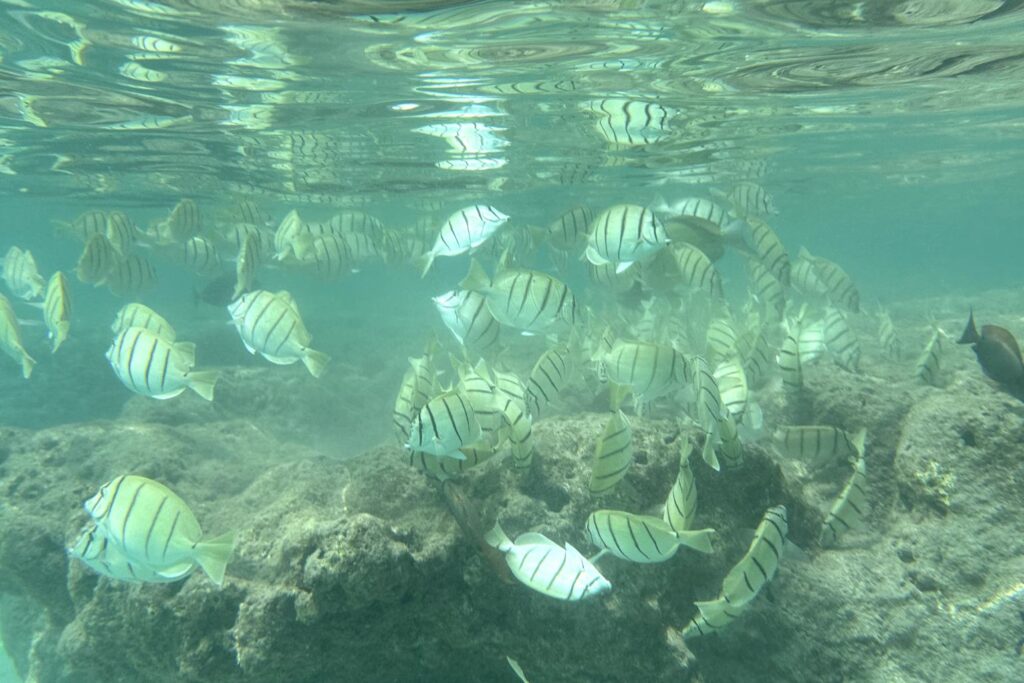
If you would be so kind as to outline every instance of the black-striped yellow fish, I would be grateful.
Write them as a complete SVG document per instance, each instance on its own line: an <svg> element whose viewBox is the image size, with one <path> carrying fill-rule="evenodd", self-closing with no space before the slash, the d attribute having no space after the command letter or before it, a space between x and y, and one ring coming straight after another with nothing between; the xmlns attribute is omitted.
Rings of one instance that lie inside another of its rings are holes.
<svg viewBox="0 0 1024 683"><path fill-rule="evenodd" d="M134 223L127 215L120 211L111 211L107 216L106 236L115 250L122 255L127 255L139 239L140 234L138 229Z"/></svg>
<svg viewBox="0 0 1024 683"><path fill-rule="evenodd" d="M682 446L677 476L664 507L663 519L674 532L688 531L693 525L695 517L698 497L694 475L689 461L692 450L692 445L689 440L681 436Z"/></svg>
<svg viewBox="0 0 1024 683"><path fill-rule="evenodd" d="M468 290L463 289L449 291L432 299L445 325L465 348L479 352L487 349L497 343L500 333L500 326L491 313L484 295Z"/></svg>
<svg viewBox="0 0 1024 683"><path fill-rule="evenodd" d="M732 608L741 608L751 602L765 585L775 576L785 546L788 530L787 510L784 506L768 508L755 532L754 538L746 554L733 568L724 579L720 595Z"/></svg>
<svg viewBox="0 0 1024 683"><path fill-rule="evenodd" d="M274 293L264 290L255 290L242 295L227 307L247 351L254 354L258 352L267 360L275 364L286 365L301 361L313 377L321 377L330 359L327 355L308 347L312 337L304 325L296 304L290 293L283 291Z"/></svg>
<svg viewBox="0 0 1024 683"><path fill-rule="evenodd" d="M870 506L867 497L867 480L865 459L859 456L854 463L854 472L827 515L820 534L819 543L824 546L833 545L837 542L840 536L848 530L863 528L866 516L870 513Z"/></svg>
<svg viewBox="0 0 1024 683"><path fill-rule="evenodd" d="M113 294L122 297L135 294L153 287L157 284L157 277L155 269L146 257L139 254L130 254L123 257L117 255L109 268L104 282Z"/></svg>
<svg viewBox="0 0 1024 683"><path fill-rule="evenodd" d="M176 338L176 332L170 323L150 308L140 303L129 303L122 307L117 314L111 328L116 335L130 327L139 327L148 330L170 342L174 342Z"/></svg>
<svg viewBox="0 0 1024 683"><path fill-rule="evenodd" d="M614 264L616 273L624 272L634 263L648 260L669 243L663 226L651 210L643 206L631 204L617 204L603 211L593 220L588 237L585 259L592 264L600 266Z"/></svg>
<svg viewBox="0 0 1024 683"><path fill-rule="evenodd" d="M204 274L215 270L219 270L221 261L218 251L212 241L200 236L193 236L186 240L183 247L183 261L194 272Z"/></svg>
<svg viewBox="0 0 1024 683"><path fill-rule="evenodd" d="M198 520L185 502L166 486L156 481L136 475L121 475L103 485L97 494L84 503L85 508L95 522L98 529L128 558L157 570L180 567L187 563L198 564L216 585L221 586L234 544L234 532L229 532L214 538L205 538Z"/></svg>
<svg viewBox="0 0 1024 683"><path fill-rule="evenodd" d="M673 245L671 250L674 257L679 279L685 286L705 293L714 300L719 300L723 297L723 293L721 277L711 261L705 253L695 246L681 242Z"/></svg>
<svg viewBox="0 0 1024 683"><path fill-rule="evenodd" d="M928 384L937 387L941 386L943 382L942 371L942 358L945 348L944 340L946 335L941 329L936 327L933 331L922 353L917 360L915 366L915 375Z"/></svg>
<svg viewBox="0 0 1024 683"><path fill-rule="evenodd" d="M811 255L806 249L802 248L800 252L800 258L812 263L818 280L822 285L831 300L835 303L855 313L859 313L859 293L851 277L837 264L823 257Z"/></svg>
<svg viewBox="0 0 1024 683"><path fill-rule="evenodd" d="M0 294L0 349L13 359L21 364L23 376L27 380L31 375L36 363L23 346L19 322L9 300L4 295Z"/></svg>
<svg viewBox="0 0 1024 683"><path fill-rule="evenodd" d="M789 287L791 280L791 265L789 255L775 231L764 221L750 216L747 220L750 228L751 245L761 265L774 276L783 287Z"/></svg>
<svg viewBox="0 0 1024 683"><path fill-rule="evenodd" d="M850 372L858 373L861 352L859 343L849 324L846 315L841 310L829 306L823 321L823 329L825 345L829 352L840 367Z"/></svg>
<svg viewBox="0 0 1024 683"><path fill-rule="evenodd" d="M403 377L393 409L393 425L400 444L407 443L411 426L415 417L426 403L438 392L437 373L433 359L433 344L431 344L423 356L416 358L411 357L408 359L410 366Z"/></svg>
<svg viewBox="0 0 1024 683"><path fill-rule="evenodd" d="M616 410L611 416L597 442L593 459L589 487L591 493L597 495L607 493L624 477L633 461L632 431L625 414L620 410Z"/></svg>
<svg viewBox="0 0 1024 683"><path fill-rule="evenodd" d="M412 423L407 445L408 450L425 452L434 455L462 460L467 457L458 449L476 444L481 438L481 426L468 399L457 391L449 391L435 397L426 403Z"/></svg>
<svg viewBox="0 0 1024 683"><path fill-rule="evenodd" d="M673 557L682 545L704 553L712 553L711 540L714 533L713 529L675 531L668 523L659 518L612 510L597 510L588 517L585 528L591 542L596 546L621 559L639 563L653 563L665 561Z"/></svg>
<svg viewBox="0 0 1024 683"><path fill-rule="evenodd" d="M70 330L71 300L68 281L65 275L60 271L56 271L51 277L47 284L43 305L43 318L49 333L49 338L52 343L52 353L55 353L67 337Z"/></svg>
<svg viewBox="0 0 1024 683"><path fill-rule="evenodd" d="M422 276L427 274L436 256L452 256L464 254L477 249L496 233L508 220L509 216L494 207L485 205L474 205L459 210L449 216L441 228L433 246L422 258Z"/></svg>
<svg viewBox="0 0 1024 683"><path fill-rule="evenodd" d="M177 396L189 388L206 400L212 401L214 388L219 373L213 371L198 371L193 369L195 364L195 345L189 342L178 342L170 341L144 328L130 327L119 333L106 353L107 358L117 377L127 388L141 395L159 399L168 399Z"/></svg>
<svg viewBox="0 0 1024 683"><path fill-rule="evenodd" d="M104 233L97 233L89 237L76 266L76 275L80 281L98 286L104 284L115 261L119 256Z"/></svg>
<svg viewBox="0 0 1024 683"><path fill-rule="evenodd" d="M30 251L21 249L16 246L12 246L0 262L3 266L3 278L13 295L25 300L34 300L43 296L46 285L45 280L40 276L36 262Z"/></svg>
<svg viewBox="0 0 1024 683"><path fill-rule="evenodd" d="M779 428L774 435L775 446L783 456L813 463L843 459L853 460L862 456L865 448L866 432L865 427L852 434L833 426L822 425L810 426L787 426Z"/></svg>
<svg viewBox="0 0 1024 683"><path fill-rule="evenodd" d="M605 593L613 587L592 563L585 558L570 544L559 546L540 533L526 533L518 536L514 543L498 525L493 528L484 538L488 543L505 554L505 559L515 578L528 587L547 596L566 601L577 601Z"/></svg>
<svg viewBox="0 0 1024 683"><path fill-rule="evenodd" d="M486 298L488 308L493 316L499 323L520 330L525 334L543 333L556 326L571 328L576 324L579 311L576 299L567 285L554 277L541 272L513 269L503 269L498 271L493 279L489 278L475 258L471 263L469 274L460 284L461 288L480 293Z"/></svg>
<svg viewBox="0 0 1024 683"><path fill-rule="evenodd" d="M526 400L529 413L534 420L538 420L544 410L559 393L564 389L569 378L571 358L569 348L563 345L552 348L544 352L533 366L527 382L527 393Z"/></svg>
<svg viewBox="0 0 1024 683"><path fill-rule="evenodd" d="M111 541L104 532L93 522L87 524L73 544L67 549L69 556L79 560L95 572L112 579L123 581L149 583L166 583L181 580L193 573L197 565L192 560L164 568L153 568L149 564L136 561L125 554L117 544Z"/></svg>

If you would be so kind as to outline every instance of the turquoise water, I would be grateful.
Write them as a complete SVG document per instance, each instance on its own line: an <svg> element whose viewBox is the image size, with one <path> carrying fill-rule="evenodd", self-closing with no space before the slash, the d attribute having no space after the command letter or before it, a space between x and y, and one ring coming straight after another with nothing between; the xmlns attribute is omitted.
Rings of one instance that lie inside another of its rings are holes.
<svg viewBox="0 0 1024 683"><path fill-rule="evenodd" d="M588 279L578 244L562 265L538 231L574 205L600 211L622 202L646 206L700 196L742 213L722 195L750 182L770 195L777 211L763 215L795 260L799 247L840 264L857 285L864 313L915 299L962 296L982 303L990 290L1019 288L1024 197L1019 188L1024 159L1024 9L1011 0L818 2L586 0L559 2L321 2L294 0L9 0L0 6L0 255L13 245L32 252L44 280L59 269L69 276L73 305L69 338L60 352L51 355L38 310L6 290L37 368L25 382L16 363L0 356L0 426L31 430L99 420L133 420L144 413L104 359L117 310L139 300L173 321L180 338L196 342L201 366L225 371L233 416L269 424L276 438L340 460L393 440L390 411L409 356L420 355L431 330L444 340L444 356L463 351L441 324L431 298L457 286L469 266L469 256L441 257L422 280L416 255L430 248L447 215L465 206L490 203L512 218L477 254L491 273L503 246L524 266L555 274L571 286L591 321L576 331L584 346L598 343L602 318L633 332L642 309ZM245 390L246 372L288 371L246 353L222 305L197 302L197 293L221 273L233 274L239 249L228 237L243 201L259 208L268 240L291 209L309 223L360 210L378 219L391 241L376 243L366 261L351 260L336 277L322 277L313 265L265 256L255 275L259 289L290 291L336 375L306 406L275 423L273 401ZM154 266L159 279L122 295L82 281L74 274L84 243L54 227L90 211L123 211L140 230L134 253ZM198 205L202 221L186 236L205 235L218 250L221 266L201 275L182 260L183 239L163 239L155 226L186 197ZM744 251L729 245L718 262L728 301L736 315L748 301ZM511 332L505 359L518 366L539 347ZM796 317L800 297L794 297L786 316ZM647 283L633 293L652 299Z"/></svg>

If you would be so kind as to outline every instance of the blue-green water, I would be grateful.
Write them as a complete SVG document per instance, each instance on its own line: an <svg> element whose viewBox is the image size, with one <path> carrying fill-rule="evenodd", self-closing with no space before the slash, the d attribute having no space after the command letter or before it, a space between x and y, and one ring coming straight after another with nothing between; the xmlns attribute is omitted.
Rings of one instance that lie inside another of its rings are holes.
<svg viewBox="0 0 1024 683"><path fill-rule="evenodd" d="M225 371L227 389L209 410L269 426L276 439L340 460L393 440L391 412L408 357L420 355L431 333L443 340L440 358L465 352L442 325L431 298L456 287L469 267L468 255L442 256L422 280L418 255L431 247L447 216L471 204L490 204L512 217L476 254L491 273L506 246L515 265L556 275L570 285L586 314L571 339L595 348L605 321L621 336L637 335L641 299L670 301L678 318L691 310L640 277L631 297L619 297L588 278L581 241L560 259L541 230L574 205L598 212L622 203L654 206L688 197L712 199L736 216L745 212L725 195L751 182L769 195L778 211L762 215L795 260L801 246L842 266L859 289L861 341L872 345L878 307L953 297L985 308L991 290L1019 290L1024 237L1024 128L1024 8L1016 0L817 2L606 0L502 2L306 2L299 0L8 0L0 8L0 257L13 245L32 252L44 281L59 269L68 276L73 304L68 341L53 355L38 309L6 289L27 351L38 363L27 382L15 362L0 356L0 426L37 430L98 420L133 421L147 415L104 358L117 310L140 300L174 323L179 338L196 342L199 366ZM234 274L239 251L231 236L242 201L259 208L267 241L293 208L308 223L359 210L378 219L385 235L364 260L353 257L328 278L310 261L265 252L252 289L291 291L317 347L333 359L312 400L300 365L280 369L245 351L222 303L199 302L196 295L219 274ZM118 294L75 275L84 242L55 227L90 211L123 211L139 229L132 253L154 267L158 278ZM729 243L715 266L722 274L728 309L738 325L751 325L746 267L748 251ZM479 354L526 371L549 340L507 332L501 345ZM218 248L220 267L199 275L183 261L184 239L201 235ZM183 235L163 236L157 226L183 198L195 201L202 220ZM282 391L261 379L258 397L245 383L270 370L297 380ZM704 353L703 319L694 315L699 340L673 341L686 354ZM801 304L823 305L823 298L792 293L785 317L795 320ZM915 310L915 346L931 310ZM1011 330L1020 320L1020 309L1003 313ZM169 409L156 421L192 420Z"/></svg>

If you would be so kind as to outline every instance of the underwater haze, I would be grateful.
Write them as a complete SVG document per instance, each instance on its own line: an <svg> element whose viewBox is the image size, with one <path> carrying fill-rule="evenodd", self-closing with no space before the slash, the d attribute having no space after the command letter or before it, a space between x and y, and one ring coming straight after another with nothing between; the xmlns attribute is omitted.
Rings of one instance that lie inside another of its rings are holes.
<svg viewBox="0 0 1024 683"><path fill-rule="evenodd" d="M683 1L0 0L0 680L42 683L348 681L1024 681L1024 365L1017 340L1024 332L1024 192L1024 3L1017 0Z"/></svg>

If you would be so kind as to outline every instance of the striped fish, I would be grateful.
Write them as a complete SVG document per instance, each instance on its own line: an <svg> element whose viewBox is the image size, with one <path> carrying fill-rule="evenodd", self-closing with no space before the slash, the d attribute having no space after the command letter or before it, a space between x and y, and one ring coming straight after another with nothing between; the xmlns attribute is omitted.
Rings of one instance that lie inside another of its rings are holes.
<svg viewBox="0 0 1024 683"><path fill-rule="evenodd" d="M265 213L250 199L240 199L236 204L232 218L239 223L259 227L265 227L268 223L268 219Z"/></svg>
<svg viewBox="0 0 1024 683"><path fill-rule="evenodd" d="M593 222L593 215L590 209L583 207L575 207L561 215L549 225L545 233L548 245L555 249L562 251L569 251L577 249L586 239L590 227Z"/></svg>
<svg viewBox="0 0 1024 683"><path fill-rule="evenodd" d="M792 264L790 277L792 286L800 292L808 296L823 295L827 293L827 289L825 285L818 277L814 263L801 255Z"/></svg>
<svg viewBox="0 0 1024 683"><path fill-rule="evenodd" d="M686 197L660 207L664 212L672 215L673 219L693 228L713 234L719 234L729 221L728 216L724 208L712 200L702 197Z"/></svg>
<svg viewBox="0 0 1024 683"><path fill-rule="evenodd" d="M743 367L737 359L722 361L715 368L713 374L719 390L720 397L728 415L739 421L741 421L749 399L749 392L746 375Z"/></svg>
<svg viewBox="0 0 1024 683"><path fill-rule="evenodd" d="M0 348L10 357L21 364L23 376L27 380L31 375L36 362L28 353L23 346L19 322L9 300L4 295L0 294Z"/></svg>
<svg viewBox="0 0 1024 683"><path fill-rule="evenodd" d="M456 478L470 469L489 460L498 452L494 449L474 446L459 449L465 458L459 459L451 457L438 456L420 451L407 451L407 458L410 465L422 471L428 476L439 481L444 481Z"/></svg>
<svg viewBox="0 0 1024 683"><path fill-rule="evenodd" d="M136 327L148 330L168 341L174 343L177 334L171 324L150 308L140 303L128 303L119 310L111 327L115 335L131 327Z"/></svg>
<svg viewBox="0 0 1024 683"><path fill-rule="evenodd" d="M663 519L674 532L683 532L689 530L693 525L695 517L698 498L694 475L689 461L693 446L688 439L681 438L683 445L680 456L679 467L676 479L664 507Z"/></svg>
<svg viewBox="0 0 1024 683"><path fill-rule="evenodd" d="M855 313L859 313L859 293L849 275L837 264L822 257L812 255L803 247L800 251L801 259L811 262L818 280L824 288L831 301Z"/></svg>
<svg viewBox="0 0 1024 683"><path fill-rule="evenodd" d="M760 304L766 316L770 319L781 320L784 314L786 303L786 299L783 287L775 275L759 262L754 260L748 260L748 277L751 294L754 300Z"/></svg>
<svg viewBox="0 0 1024 683"><path fill-rule="evenodd" d="M138 229L132 220L125 213L118 211L111 211L107 216L107 223L105 233L113 248L122 255L127 255L137 242L139 235Z"/></svg>
<svg viewBox="0 0 1024 683"><path fill-rule="evenodd" d="M155 269L147 258L139 254L130 254L123 257L117 256L109 269L104 282L112 293L122 297L135 294L153 287L157 284L157 277Z"/></svg>
<svg viewBox="0 0 1024 683"><path fill-rule="evenodd" d="M899 360L902 355L902 343L897 334L891 318L887 311L881 311L879 318L879 329L878 333L880 346L890 358L894 360Z"/></svg>
<svg viewBox="0 0 1024 683"><path fill-rule="evenodd" d="M486 535L485 541L505 554L505 559L515 578L528 587L547 596L566 601L577 601L610 591L612 586L601 574L597 568L567 542L562 548L540 533L524 533L513 542L496 523L494 528Z"/></svg>
<svg viewBox="0 0 1024 683"><path fill-rule="evenodd" d="M780 454L785 457L799 459L805 462L818 463L840 459L857 459L863 455L867 430L863 428L853 435L836 427L824 425L814 426L785 426L777 430L774 436L775 445Z"/></svg>
<svg viewBox="0 0 1024 683"><path fill-rule="evenodd" d="M669 122L674 112L656 102L622 98L603 98L580 103L583 109L597 116L596 131L609 143L617 147L629 147L651 145L663 139L670 133Z"/></svg>
<svg viewBox="0 0 1024 683"><path fill-rule="evenodd" d="M500 326L489 310L486 299L482 294L463 289L449 291L432 299L445 325L465 348L480 351L487 349L499 341Z"/></svg>
<svg viewBox="0 0 1024 683"><path fill-rule="evenodd" d="M826 347L835 360L843 369L854 373L859 372L859 365L861 354L859 342L850 327L845 314L837 308L828 307L823 323L824 340Z"/></svg>
<svg viewBox="0 0 1024 683"><path fill-rule="evenodd" d="M215 245L208 239L197 235L186 240L183 247L183 259L185 264L194 272L201 274L208 273L215 270L219 270L221 261Z"/></svg>
<svg viewBox="0 0 1024 683"><path fill-rule="evenodd" d="M591 471L589 489L592 494L599 495L609 492L626 474L633 461L632 431L627 418L621 410L617 410L610 417L596 445Z"/></svg>
<svg viewBox="0 0 1024 683"><path fill-rule="evenodd" d="M800 390L803 386L802 362L798 337L800 330L798 325L785 324L785 337L777 355L777 363L782 375L783 386L790 390Z"/></svg>
<svg viewBox="0 0 1024 683"><path fill-rule="evenodd" d="M230 532L214 538L205 538L200 525L193 512L179 496L161 483L137 475L121 475L103 485L97 494L84 503L84 507L95 522L98 530L128 558L156 569L171 569L187 563L199 565L216 585L222 585L227 563L233 550L234 533Z"/></svg>
<svg viewBox="0 0 1024 683"><path fill-rule="evenodd" d="M127 388L141 395L164 400L177 396L189 388L206 400L212 401L214 387L218 377L217 371L194 371L195 357L195 345L189 342L172 342L144 328L130 327L119 333L105 355L118 378Z"/></svg>
<svg viewBox="0 0 1024 683"><path fill-rule="evenodd" d="M314 236L307 234L298 236L293 243L296 257L301 264L314 270L324 279L332 279L349 272L355 272L362 263L370 259L375 252L368 238L364 235L352 233L341 235L330 234Z"/></svg>
<svg viewBox="0 0 1024 683"><path fill-rule="evenodd" d="M43 318L49 333L49 338L52 343L52 353L55 353L68 336L70 326L71 304L68 281L66 277L61 271L57 271L51 277L47 284L43 306Z"/></svg>
<svg viewBox="0 0 1024 683"><path fill-rule="evenodd" d="M797 322L799 333L798 340L800 361L802 365L809 365L822 356L827 349L825 336L824 321L820 320L813 322L804 321L804 310L802 309Z"/></svg>
<svg viewBox="0 0 1024 683"><path fill-rule="evenodd" d="M941 387L943 382L942 375L942 358L944 351L944 341L945 333L936 327L922 353L917 360L915 366L915 375L931 386Z"/></svg>
<svg viewBox="0 0 1024 683"><path fill-rule="evenodd" d="M615 342L610 351L605 352L595 359L603 365L605 375L609 381L624 387L628 387L639 400L648 402L665 395L688 384L693 374L691 365L684 356L670 347L644 342L619 340Z"/></svg>
<svg viewBox="0 0 1024 683"><path fill-rule="evenodd" d="M696 602L695 606L699 609L698 614L693 617L684 629L682 633L683 640L713 633L726 627L743 614L743 607L733 607L723 597L712 601Z"/></svg>
<svg viewBox="0 0 1024 683"><path fill-rule="evenodd" d="M785 545L788 532L787 510L784 506L768 508L755 532L754 538L746 554L733 568L724 579L720 595L732 608L741 608L750 603L767 583L774 577Z"/></svg>
<svg viewBox="0 0 1024 683"><path fill-rule="evenodd" d="M86 242L94 235L101 234L106 235L107 227L107 217L105 212L96 210L83 213L70 222L55 221L55 226L60 233L74 238L82 242Z"/></svg>
<svg viewBox="0 0 1024 683"><path fill-rule="evenodd" d="M743 365L749 388L756 389L762 386L768 375L775 364L768 340L762 327L752 331L753 340L748 343L750 350L744 361Z"/></svg>
<svg viewBox="0 0 1024 683"><path fill-rule="evenodd" d="M568 383L571 361L568 347L563 345L552 348L544 352L534 365L527 381L527 393L526 397L528 412L534 420L540 419L542 413L552 400L558 396Z"/></svg>
<svg viewBox="0 0 1024 683"><path fill-rule="evenodd" d="M734 326L728 319L717 317L710 322L706 334L706 353L709 363L717 363L725 359L731 358L737 354L738 334Z"/></svg>
<svg viewBox="0 0 1024 683"><path fill-rule="evenodd" d="M244 239L240 246L236 263L236 283L231 297L233 302L244 294L251 291L255 282L255 275L257 267L261 261L260 248L261 241L255 235L249 234Z"/></svg>
<svg viewBox="0 0 1024 683"><path fill-rule="evenodd" d="M461 396L467 400L480 427L480 436L475 445L482 447L497 448L505 437L505 418L502 411L507 404L516 402L499 392L495 378L485 362L481 359L474 367L453 360L452 365L456 370L459 378L457 389ZM512 406L508 406L511 412Z"/></svg>
<svg viewBox="0 0 1024 683"><path fill-rule="evenodd" d="M632 268L619 272L616 265L611 263L600 265L593 264L588 261L586 265L588 277L591 282L610 291L615 294L625 293L635 286L637 275L636 269Z"/></svg>
<svg viewBox="0 0 1024 683"><path fill-rule="evenodd" d="M180 244L201 232L201 219L198 207L194 201L188 198L184 198L177 203L166 219L156 225L156 238L158 243L166 245L173 244Z"/></svg>
<svg viewBox="0 0 1024 683"><path fill-rule="evenodd" d="M721 431L721 444L718 450L719 460L725 469L734 469L743 464L743 447L735 418L730 415L724 418L720 423Z"/></svg>
<svg viewBox="0 0 1024 683"><path fill-rule="evenodd" d="M480 247L508 221L509 216L494 207L485 205L474 205L459 210L449 216L441 228L433 246L421 259L423 266L421 275L425 276L430 269L436 256L454 256L467 253Z"/></svg>
<svg viewBox="0 0 1024 683"><path fill-rule="evenodd" d="M293 241L298 235L302 234L308 230L298 214L297 210L293 209L282 219L275 232L273 242L275 260L284 260L293 255Z"/></svg>
<svg viewBox="0 0 1024 683"><path fill-rule="evenodd" d="M567 285L559 280L542 272L512 269L499 270L493 279L488 278L480 264L474 259L471 263L469 274L460 284L461 288L480 293L486 298L488 308L496 321L504 325L521 330L524 334L543 333L554 326L573 328L577 321L578 307L576 299Z"/></svg>
<svg viewBox="0 0 1024 683"><path fill-rule="evenodd" d="M585 259L593 265L615 264L616 273L622 273L635 262L648 260L669 242L663 226L651 210L643 206L631 204L618 204L603 211L594 219L588 237Z"/></svg>
<svg viewBox="0 0 1024 683"><path fill-rule="evenodd" d="M46 286L46 281L40 276L36 262L30 251L21 249L13 245L2 260L4 280L11 293L20 298L26 300L38 299L43 296Z"/></svg>
<svg viewBox="0 0 1024 683"><path fill-rule="evenodd" d="M585 529L592 544L621 559L638 563L654 563L666 561L675 555L681 544L705 554L712 552L711 539L714 532L711 528L697 531L675 531L662 519L613 510L599 510L590 514L585 523Z"/></svg>
<svg viewBox="0 0 1024 683"><path fill-rule="evenodd" d="M784 287L789 287L791 280L791 265L789 255L775 231L765 221L752 217L748 217L747 222L750 228L751 245L761 265Z"/></svg>
<svg viewBox="0 0 1024 683"><path fill-rule="evenodd" d="M727 196L737 214L743 217L754 215L770 215L778 213L772 196L759 184L748 181L743 181L736 184Z"/></svg>
<svg viewBox="0 0 1024 683"><path fill-rule="evenodd" d="M704 432L705 436L702 452L702 459L715 471L721 470L715 449L721 442L722 401L718 385L706 360L700 356L692 356L689 361L694 370L694 382L696 390L695 413L695 418L698 425Z"/></svg>
<svg viewBox="0 0 1024 683"><path fill-rule="evenodd" d="M322 375L330 359L327 355L308 347L312 338L302 320L295 301L287 290L274 293L264 290L254 290L239 297L227 307L246 349L253 354L258 352L271 363L286 365L301 361L312 375L317 378Z"/></svg>
<svg viewBox="0 0 1024 683"><path fill-rule="evenodd" d="M76 275L80 281L97 286L105 282L118 255L104 233L98 233L93 235L86 241L85 246L76 266Z"/></svg>
<svg viewBox="0 0 1024 683"><path fill-rule="evenodd" d="M127 556L116 543L111 542L103 531L99 529L95 523L88 523L72 546L67 549L69 556L79 560L93 571L109 578L122 581L152 583L165 583L181 580L192 574L197 565L190 561L166 568L153 569L149 564L136 561Z"/></svg>
<svg viewBox="0 0 1024 683"><path fill-rule="evenodd" d="M262 262L264 257L272 248L273 234L264 228L242 223L234 223L227 226L223 226L216 236L220 240L221 244L234 252L240 251L246 239L251 237L256 243L255 254L258 262Z"/></svg>
<svg viewBox="0 0 1024 683"><path fill-rule="evenodd" d="M518 401L506 397L501 403L500 412L504 422L504 428L509 440L514 468L525 469L531 466L535 450L532 435L532 419Z"/></svg>
<svg viewBox="0 0 1024 683"><path fill-rule="evenodd" d="M449 391L433 398L425 404L411 425L410 434L406 447L413 451L422 451L436 456L449 457L462 460L466 457L459 449L477 443L481 437L481 426L468 399L456 391Z"/></svg>
<svg viewBox="0 0 1024 683"><path fill-rule="evenodd" d="M412 423L422 408L438 391L437 375L432 356L432 345L422 357L408 359L410 366L403 377L393 409L393 425L400 444L407 444Z"/></svg>
<svg viewBox="0 0 1024 683"><path fill-rule="evenodd" d="M860 529L864 527L866 516L871 512L866 491L867 482L865 461L863 457L858 457L854 465L854 472L836 501L832 506L824 522L819 538L819 543L823 546L833 546L844 532L851 529Z"/></svg>
<svg viewBox="0 0 1024 683"><path fill-rule="evenodd" d="M679 281L687 287L705 293L715 300L720 300L723 296L722 282L719 273L705 253L693 245L684 243L676 243L671 248L678 273Z"/></svg>

